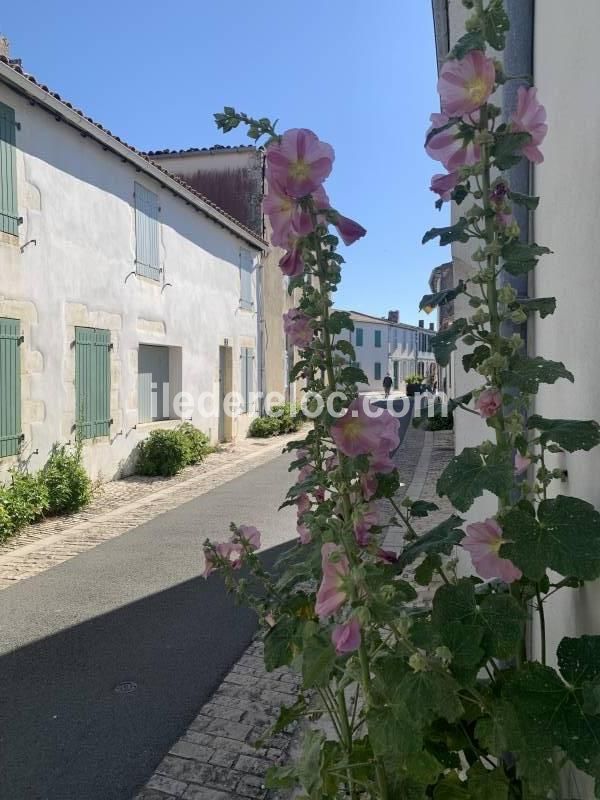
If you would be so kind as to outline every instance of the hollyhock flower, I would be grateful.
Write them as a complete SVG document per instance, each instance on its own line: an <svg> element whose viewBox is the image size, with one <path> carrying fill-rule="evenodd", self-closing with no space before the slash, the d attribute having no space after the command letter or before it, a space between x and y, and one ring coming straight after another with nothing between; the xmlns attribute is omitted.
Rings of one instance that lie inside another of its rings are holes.
<svg viewBox="0 0 600 800"><path fill-rule="evenodd" d="M319 618L323 619L332 615L345 603L347 595L343 588L344 579L349 573L349 561L343 554L341 547L332 543L324 543L321 549L323 578L316 597L315 611ZM336 561L331 561L331 556L335 554L339 555Z"/></svg>
<svg viewBox="0 0 600 800"><path fill-rule="evenodd" d="M515 219L512 212L506 211L500 211L496 213L495 218L497 225L503 228L507 228L515 222Z"/></svg>
<svg viewBox="0 0 600 800"><path fill-rule="evenodd" d="M305 464L300 470L298 476L298 482L301 483L308 479L314 472L315 470L313 466L309 464Z"/></svg>
<svg viewBox="0 0 600 800"><path fill-rule="evenodd" d="M359 546L363 547L367 545L369 541L372 527L380 524L380 516L378 512L375 508L371 507L362 512L354 521L354 532L356 540Z"/></svg>
<svg viewBox="0 0 600 800"><path fill-rule="evenodd" d="M446 61L441 68L437 87L443 111L450 116L460 116L471 113L481 107L488 99L493 92L496 79L496 71L494 61L486 56L482 51L472 50L461 59L454 59Z"/></svg>
<svg viewBox="0 0 600 800"><path fill-rule="evenodd" d="M286 334L291 345L304 348L308 346L312 340L314 331L311 325L311 318L299 309L293 308L283 314L283 327Z"/></svg>
<svg viewBox="0 0 600 800"><path fill-rule="evenodd" d="M239 535L246 543L249 549L254 550L259 549L261 544L261 535L258 529L254 526L240 525L238 529Z"/></svg>
<svg viewBox="0 0 600 800"><path fill-rule="evenodd" d="M205 547L203 552L205 561L205 568L202 573L202 577L207 578L215 571L217 567L214 560L214 556L213 551Z"/></svg>
<svg viewBox="0 0 600 800"><path fill-rule="evenodd" d="M515 456L514 467L514 472L517 476L521 475L526 472L531 464L531 458L524 456L517 452Z"/></svg>
<svg viewBox="0 0 600 800"><path fill-rule="evenodd" d="M386 445L384 448L373 453L370 459L370 467L376 474L389 474L394 470L395 465L390 455L390 450L395 448L391 447L389 451Z"/></svg>
<svg viewBox="0 0 600 800"><path fill-rule="evenodd" d="M353 616L346 622L340 625L336 625L332 632L331 638L337 655L342 655L356 651L360 647L361 641L361 631L359 622L357 618Z"/></svg>
<svg viewBox="0 0 600 800"><path fill-rule="evenodd" d="M325 466L328 471L330 471L339 467L339 458L336 454L332 454L326 458L325 462Z"/></svg>
<svg viewBox="0 0 600 800"><path fill-rule="evenodd" d="M274 245L281 247L287 247L289 239L307 235L312 231L313 227L310 215L301 209L296 200L284 194L278 192L271 186L263 201L263 210L269 218L272 228L271 240Z"/></svg>
<svg viewBox="0 0 600 800"><path fill-rule="evenodd" d="M334 224L343 241L346 246L349 246L367 234L367 232L365 228L353 220L338 213L337 212Z"/></svg>
<svg viewBox="0 0 600 800"><path fill-rule="evenodd" d="M363 473L360 478L361 489L364 499L368 501L376 494L378 486L378 481L375 472L371 469L368 473Z"/></svg>
<svg viewBox="0 0 600 800"><path fill-rule="evenodd" d="M288 243L289 249L279 262L279 266L283 274L291 278L297 277L303 274L304 270L304 262L301 249L296 242L292 243Z"/></svg>
<svg viewBox="0 0 600 800"><path fill-rule="evenodd" d="M489 195L490 201L493 205L499 208L503 207L509 193L509 188L507 183L504 180L500 179L495 182Z"/></svg>
<svg viewBox="0 0 600 800"><path fill-rule="evenodd" d="M388 550L382 549L380 548L377 552L377 558L381 561L386 563L395 564L398 560L398 556L395 552Z"/></svg>
<svg viewBox="0 0 600 800"><path fill-rule="evenodd" d="M438 195L443 202L449 201L452 197L452 193L458 184L460 179L458 171L446 174L438 174L434 175L431 181L430 190Z"/></svg>
<svg viewBox="0 0 600 800"><path fill-rule="evenodd" d="M428 131L425 147L426 151L431 158L441 162L450 173L454 172L465 166L472 166L480 160L480 147L473 141L466 141L458 129L454 126L446 128L430 136L433 130L444 127L449 122L449 118L444 114L432 114L430 118L432 123Z"/></svg>
<svg viewBox="0 0 600 800"><path fill-rule="evenodd" d="M312 535L310 530L308 526L303 523L297 524L297 531L301 544L306 545L312 541Z"/></svg>
<svg viewBox="0 0 600 800"><path fill-rule="evenodd" d="M470 553L473 564L478 574L485 579L497 578L507 583L511 583L521 578L522 572L509 559L503 558L499 555L500 546L506 541L502 536L502 530L495 519L488 519L483 522L475 523L467 526L467 534L460 544Z"/></svg>
<svg viewBox="0 0 600 800"><path fill-rule="evenodd" d="M278 191L297 199L313 193L330 174L334 158L334 152L331 146L319 140L313 132L307 129L292 129L285 132L280 140L269 145L266 152L266 175L268 183L276 187Z"/></svg>
<svg viewBox="0 0 600 800"><path fill-rule="evenodd" d="M240 544L229 542L224 542L216 545L215 550L218 556L225 560L230 562L231 567L234 569L238 569L242 566L243 549Z"/></svg>
<svg viewBox="0 0 600 800"><path fill-rule="evenodd" d="M296 502L297 506L297 513L299 517L306 512L310 510L311 506L311 502L308 494L304 493L299 495Z"/></svg>
<svg viewBox="0 0 600 800"><path fill-rule="evenodd" d="M384 453L388 453L399 445L398 421L387 411L383 410L379 416L373 417L366 413L366 404L369 401L364 398L356 398L351 403L342 417L331 426L331 435L338 449L347 456L353 457L365 454L380 455Z"/></svg>
<svg viewBox="0 0 600 800"><path fill-rule="evenodd" d="M539 148L547 133L548 129L546 122L547 116L545 107L537 99L537 89L533 87L529 88L519 87L517 95L517 108L511 119L511 127L513 131L529 133L532 139L521 148L523 155L530 161L536 164L542 163L544 158Z"/></svg>
<svg viewBox="0 0 600 800"><path fill-rule="evenodd" d="M495 415L502 405L502 397L501 393L498 389L493 388L482 391L475 403L475 408L483 418L489 418Z"/></svg>

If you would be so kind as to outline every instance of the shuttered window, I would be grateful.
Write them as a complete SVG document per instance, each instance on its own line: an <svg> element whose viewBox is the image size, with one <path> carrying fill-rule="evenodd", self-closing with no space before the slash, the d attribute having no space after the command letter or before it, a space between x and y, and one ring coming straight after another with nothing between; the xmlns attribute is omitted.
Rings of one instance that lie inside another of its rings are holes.
<svg viewBox="0 0 600 800"><path fill-rule="evenodd" d="M86 439L109 435L111 422L110 415L110 331L84 327L76 327L75 352L75 375L77 432L82 439Z"/></svg>
<svg viewBox="0 0 600 800"><path fill-rule="evenodd" d="M254 267L252 254L248 251L243 249L240 252L240 306L248 310L254 309L254 304L252 280L253 268Z"/></svg>
<svg viewBox="0 0 600 800"><path fill-rule="evenodd" d="M21 438L21 423L20 352L19 348L21 340L19 319L0 318L0 458L17 454L20 448Z"/></svg>
<svg viewBox="0 0 600 800"><path fill-rule="evenodd" d="M169 418L169 348L164 346L140 345L138 356L138 420L140 424Z"/></svg>
<svg viewBox="0 0 600 800"><path fill-rule="evenodd" d="M160 279L159 249L159 228L158 217L159 213L158 196L140 184L136 182L134 191L135 203L136 262L136 270L138 274L157 281Z"/></svg>
<svg viewBox="0 0 600 800"><path fill-rule="evenodd" d="M374 379L376 380L380 380L381 378L381 363L375 361L374 366Z"/></svg>
<svg viewBox="0 0 600 800"><path fill-rule="evenodd" d="M15 149L16 143L16 125L14 109L0 102L0 231L14 236L18 235L18 223L16 161Z"/></svg>
<svg viewBox="0 0 600 800"><path fill-rule="evenodd" d="M241 369L241 377L240 390L242 401L242 412L246 413L250 411L251 397L254 391L254 361L255 357L253 348L242 347L240 355Z"/></svg>
<svg viewBox="0 0 600 800"><path fill-rule="evenodd" d="M356 346L362 346L363 344L363 329L361 328L356 328Z"/></svg>
<svg viewBox="0 0 600 800"><path fill-rule="evenodd" d="M375 330L374 333L374 346L379 349L382 345L382 338L381 331L379 330Z"/></svg>

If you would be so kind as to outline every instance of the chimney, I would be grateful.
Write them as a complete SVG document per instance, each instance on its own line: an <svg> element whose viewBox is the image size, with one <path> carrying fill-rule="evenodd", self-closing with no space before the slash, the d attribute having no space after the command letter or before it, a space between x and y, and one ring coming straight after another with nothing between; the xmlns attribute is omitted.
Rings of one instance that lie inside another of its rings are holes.
<svg viewBox="0 0 600 800"><path fill-rule="evenodd" d="M419 320L418 323L418 327L420 328L424 328L424 320Z"/></svg>
<svg viewBox="0 0 600 800"><path fill-rule="evenodd" d="M435 329L434 323L429 323L429 330L434 331Z"/></svg>
<svg viewBox="0 0 600 800"><path fill-rule="evenodd" d="M391 310L389 311L388 312L388 321L397 324L399 323L399 311L397 310Z"/></svg>
<svg viewBox="0 0 600 800"><path fill-rule="evenodd" d="M4 34L0 34L0 57L5 57L8 61L10 58L10 43L8 38Z"/></svg>

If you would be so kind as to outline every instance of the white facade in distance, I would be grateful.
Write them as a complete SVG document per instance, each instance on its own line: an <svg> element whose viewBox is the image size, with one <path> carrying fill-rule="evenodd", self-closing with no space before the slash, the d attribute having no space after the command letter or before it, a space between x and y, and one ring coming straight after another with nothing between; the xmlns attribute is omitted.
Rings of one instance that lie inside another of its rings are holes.
<svg viewBox="0 0 600 800"><path fill-rule="evenodd" d="M172 177L9 66L0 61L0 103L13 110L16 122L15 163L19 223L17 235L0 233L0 319L18 320L24 340L20 345L20 406L23 440L20 454L0 459L0 476L21 461L36 469L43 465L54 442L74 442L76 431L76 329L99 329L109 335L110 434L84 441L84 463L92 478L110 479L130 471L132 450L153 428L175 426L185 417L208 434L212 440L244 436L257 407L253 403L228 421L219 418L219 399L224 390L259 389L257 378L257 276L263 240L178 183ZM169 372L169 421L142 422L138 358L141 345L168 348L168 358L158 359ZM136 183L157 198L158 279L143 278L136 266ZM179 391L188 393L194 405L179 412L171 402ZM250 275L242 282L241 260L249 266ZM242 354L249 372L241 376ZM205 398L205 409L197 408L200 396Z"/></svg>
<svg viewBox="0 0 600 800"><path fill-rule="evenodd" d="M416 374L422 377L424 382L435 379L435 360L431 346L431 339L435 334L432 324L426 328L424 321L422 326L415 326L395 321L397 312L390 312L389 318L380 318L354 311L349 311L355 327L352 333L345 331L344 336L353 344L356 355L356 362L368 378L369 383L359 387L363 390L381 390L384 377L389 374L393 381L393 389L404 391L407 377Z"/></svg>

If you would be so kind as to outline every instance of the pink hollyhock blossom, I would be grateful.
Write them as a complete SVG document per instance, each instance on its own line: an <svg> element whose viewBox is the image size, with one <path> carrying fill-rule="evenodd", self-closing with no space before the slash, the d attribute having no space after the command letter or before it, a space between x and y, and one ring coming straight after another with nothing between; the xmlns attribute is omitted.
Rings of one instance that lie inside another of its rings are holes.
<svg viewBox="0 0 600 800"><path fill-rule="evenodd" d="M312 535L310 530L308 526L303 523L297 524L297 531L301 544L306 545L312 541Z"/></svg>
<svg viewBox="0 0 600 800"><path fill-rule="evenodd" d="M376 474L389 474L394 470L395 465L390 455L390 451L385 448L375 452L370 459L370 467Z"/></svg>
<svg viewBox="0 0 600 800"><path fill-rule="evenodd" d="M446 61L441 68L438 83L438 90L443 111L451 117L456 117L471 113L479 108L488 100L494 89L496 78L496 73L494 61L486 56L482 51L472 50L461 59L454 59Z"/></svg>
<svg viewBox="0 0 600 800"><path fill-rule="evenodd" d="M306 236L312 231L313 227L310 215L301 209L296 200L284 194L277 192L274 188L270 188L263 201L263 210L269 218L272 228L271 240L274 245L286 248L290 237Z"/></svg>
<svg viewBox="0 0 600 800"><path fill-rule="evenodd" d="M216 570L216 565L214 561L214 556L213 552L209 548L205 548L203 552L205 561L205 568L202 573L202 577L207 578Z"/></svg>
<svg viewBox="0 0 600 800"><path fill-rule="evenodd" d="M293 308L283 314L283 325L284 331L288 338L290 345L303 348L308 346L312 340L314 331L311 325L311 318L299 309Z"/></svg>
<svg viewBox="0 0 600 800"><path fill-rule="evenodd" d="M521 455L518 451L515 456L514 468L514 472L517 476L521 475L526 472L529 467L532 463L530 457Z"/></svg>
<svg viewBox="0 0 600 800"><path fill-rule="evenodd" d="M517 95L517 108L511 119L512 131L529 133L532 137L530 141L521 148L523 154L527 159L536 164L542 163L544 159L539 147L548 132L546 108L537 100L537 88L519 87Z"/></svg>
<svg viewBox="0 0 600 800"><path fill-rule="evenodd" d="M458 184L460 179L458 171L446 174L438 174L434 175L431 181L430 190L438 195L443 202L449 201L452 197L452 193Z"/></svg>
<svg viewBox="0 0 600 800"><path fill-rule="evenodd" d="M370 469L370 471L361 475L360 480L361 488L364 499L368 501L374 496L377 491L378 485L378 481L374 471Z"/></svg>
<svg viewBox="0 0 600 800"><path fill-rule="evenodd" d="M331 638L337 655L344 655L355 651L360 647L361 641L361 631L359 622L357 618L353 616L346 622L340 625L336 625L332 632Z"/></svg>
<svg viewBox="0 0 600 800"><path fill-rule="evenodd" d="M339 467L339 459L336 453L327 457L325 461L325 466L328 471L330 471Z"/></svg>
<svg viewBox="0 0 600 800"><path fill-rule="evenodd" d="M340 546L331 543L324 543L321 549L323 578L316 597L315 611L320 620L332 615L345 603L347 595L343 588L344 579L349 573L349 563ZM330 559L334 553L339 556L335 562Z"/></svg>
<svg viewBox="0 0 600 800"><path fill-rule="evenodd" d="M242 566L243 549L240 544L229 542L221 543L216 545L215 549L218 555L222 558L229 561L232 568L234 569L238 569Z"/></svg>
<svg viewBox="0 0 600 800"><path fill-rule="evenodd" d="M478 574L485 579L497 578L507 583L511 583L521 578L522 572L509 559L503 558L499 555L500 546L506 542L502 536L502 530L495 519L488 519L483 522L475 523L467 526L467 535L462 541L462 546L470 553L473 564Z"/></svg>
<svg viewBox="0 0 600 800"><path fill-rule="evenodd" d="M367 232L365 228L353 220L337 213L336 217L336 221L334 224L343 241L346 246L349 246L361 238L365 236Z"/></svg>
<svg viewBox="0 0 600 800"><path fill-rule="evenodd" d="M311 502L309 498L308 494L304 493L298 496L296 503L297 505L297 512L299 517L306 512L310 510L311 506Z"/></svg>
<svg viewBox="0 0 600 800"><path fill-rule="evenodd" d="M368 508L355 519L354 524L354 532L356 540L359 546L364 547L369 543L370 536L372 527L380 524L380 516L378 512L374 507Z"/></svg>
<svg viewBox="0 0 600 800"><path fill-rule="evenodd" d="M513 212L502 211L498 211L495 216L495 220L498 226L505 228L509 227L511 225L516 221L512 213Z"/></svg>
<svg viewBox="0 0 600 800"><path fill-rule="evenodd" d="M261 535L258 529L254 526L240 525L238 529L240 538L244 540L249 548L249 549L254 550L259 549L261 544Z"/></svg>
<svg viewBox="0 0 600 800"><path fill-rule="evenodd" d="M399 442L398 422L388 411L384 410L379 416L373 417L366 413L365 404L369 401L364 398L356 398L349 406L343 416L331 426L331 435L338 449L347 456L353 457L364 454L378 456L382 454L387 454L398 446Z"/></svg>
<svg viewBox="0 0 600 800"><path fill-rule="evenodd" d="M303 274L304 270L304 262L301 249L296 242L289 244L290 248L280 261L279 266L283 274L291 278L297 277Z"/></svg>
<svg viewBox="0 0 600 800"><path fill-rule="evenodd" d="M432 114L430 118L432 123L427 133L427 139L425 147L426 151L431 158L441 162L450 173L454 172L465 166L472 166L480 160L480 148L472 141L466 142L455 126L444 129L430 136L434 129L441 128L449 122L449 118L444 114Z"/></svg>
<svg viewBox="0 0 600 800"><path fill-rule="evenodd" d="M298 476L298 482L301 483L308 479L315 471L314 467L310 464L305 464L300 470Z"/></svg>
<svg viewBox="0 0 600 800"><path fill-rule="evenodd" d="M395 564L398 560L398 556L395 552L388 550L382 549L377 550L377 558L381 561L386 563Z"/></svg>
<svg viewBox="0 0 600 800"><path fill-rule="evenodd" d="M495 415L502 405L502 397L501 393L498 389L493 388L482 391L475 403L475 408L483 418L489 418Z"/></svg>
<svg viewBox="0 0 600 800"><path fill-rule="evenodd" d="M273 185L280 192L296 199L301 198L314 192L330 174L334 158L334 152L331 146L319 140L313 132L307 129L292 129L285 132L280 140L269 145L266 152L266 175L269 185Z"/></svg>

